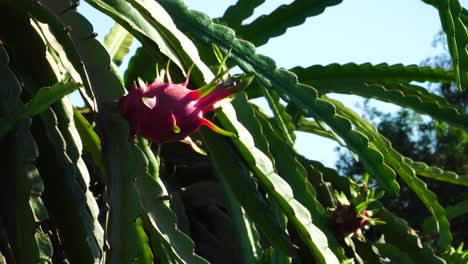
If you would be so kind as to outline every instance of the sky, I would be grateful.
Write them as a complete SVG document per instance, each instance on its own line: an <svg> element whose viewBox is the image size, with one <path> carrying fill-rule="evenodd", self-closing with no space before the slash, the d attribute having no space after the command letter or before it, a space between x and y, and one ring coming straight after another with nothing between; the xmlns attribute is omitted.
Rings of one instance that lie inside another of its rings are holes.
<svg viewBox="0 0 468 264"><path fill-rule="evenodd" d="M257 48L257 53L267 55L275 60L278 67L289 68L296 66L301 66L305 67L316 64L327 65L333 63L346 63L350 62L361 63L369 62L374 64L383 63L394 64L399 63L406 64L419 64L428 57L439 54L440 50L432 46L433 37L441 30L441 26L437 10L419 0L344 0L341 4L327 8L322 14L308 18L304 24L288 29L286 33L281 36L270 39L268 43ZM338 145L333 141L298 131L295 147L299 152L309 158L319 161L330 167L335 167L335 163L338 157L334 150ZM186 4L191 8L206 13L211 17L221 17L228 6L234 4L237 0L185 0ZM98 39L102 41L114 22L82 1L79 9L91 22L94 27L94 31L98 33ZM258 7L252 16L243 23L249 23L261 15L270 13L282 4L288 4L294 1L267 0L264 4ZM344 104L362 114L361 110L355 106L361 101L357 96L343 95L334 95L330 97L341 100ZM374 102L373 105L384 111L396 112L398 108L382 102ZM122 63L121 72L125 70L130 55ZM72 97L72 101L78 104L80 100L75 93ZM460 0L462 6L468 7L468 0ZM134 43L132 51L139 45ZM261 105L265 103L256 101Z"/></svg>

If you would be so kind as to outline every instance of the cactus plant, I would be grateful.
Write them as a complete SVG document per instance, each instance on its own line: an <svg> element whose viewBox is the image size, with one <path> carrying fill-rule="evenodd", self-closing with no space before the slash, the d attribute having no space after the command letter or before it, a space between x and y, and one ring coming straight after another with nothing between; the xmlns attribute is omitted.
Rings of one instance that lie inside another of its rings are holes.
<svg viewBox="0 0 468 264"><path fill-rule="evenodd" d="M243 23L263 1L238 0L222 17L214 18L190 9L180 0L86 0L91 6L116 21L102 45L89 20L79 9L79 2L70 0L0 1L0 227L0 263L386 263L462 263L466 255L461 246L451 244L450 213L456 207L457 216L466 212L463 202L455 207L439 203L436 194L428 189L422 177L467 187L467 176L437 168L404 157L366 120L327 94L344 93L381 100L425 114L449 125L467 129L468 114L414 82L456 83L460 90L467 85L467 13L458 0L422 1L437 8L450 48L453 70L410 65L334 64L282 69L272 59L254 50L274 37L282 36L287 29L302 24L307 18L319 15L342 1L295 1L249 23ZM347 147L362 164L367 173L359 182L298 153L294 146L297 130L332 139ZM398 195L400 181L414 192L432 215L427 222L435 239L429 241L403 219L389 211L381 198ZM85 106L73 105L67 94L77 90ZM250 99L265 98L272 113L268 114ZM122 77L117 69L125 57L132 55ZM133 54L129 54L131 42L137 40L143 45ZM200 155L177 141L187 141L196 150L207 155ZM168 65L164 75L154 70L156 65ZM229 70L237 66L240 74L234 75Z"/></svg>

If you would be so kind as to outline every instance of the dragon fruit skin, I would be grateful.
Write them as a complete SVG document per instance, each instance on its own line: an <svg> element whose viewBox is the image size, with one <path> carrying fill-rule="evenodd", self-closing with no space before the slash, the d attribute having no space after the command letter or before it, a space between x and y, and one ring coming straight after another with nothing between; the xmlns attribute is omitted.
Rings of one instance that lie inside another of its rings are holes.
<svg viewBox="0 0 468 264"><path fill-rule="evenodd" d="M205 125L216 132L230 136L235 135L223 130L215 125L211 122L203 117L207 112L214 110L214 104L238 91L241 86L236 87L236 83L231 81L222 82L209 92L208 94L202 95L202 89L196 90L191 90L187 88L187 81L181 84L172 84L169 78L169 83L164 83L157 80L147 86L142 82L138 83L140 87L134 85L127 95L121 98L118 104L119 111L127 120L131 128L130 136L137 134L157 144L176 141L183 141L190 144L197 151L196 146L190 138L190 135L194 133L199 129L201 125Z"/></svg>

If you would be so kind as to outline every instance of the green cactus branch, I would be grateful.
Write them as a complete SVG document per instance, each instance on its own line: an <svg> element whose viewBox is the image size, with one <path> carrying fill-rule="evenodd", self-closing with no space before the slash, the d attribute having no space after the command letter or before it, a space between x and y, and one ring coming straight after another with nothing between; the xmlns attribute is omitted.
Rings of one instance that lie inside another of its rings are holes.
<svg viewBox="0 0 468 264"><path fill-rule="evenodd" d="M253 13L255 8L259 6L265 2L265 0L238 0L235 4L227 8L225 12L222 17L218 19L219 22L227 25L235 30L239 28L244 20L250 17Z"/></svg>
<svg viewBox="0 0 468 264"><path fill-rule="evenodd" d="M44 190L43 182L35 164L39 154L37 144L30 131L30 120L24 119L13 125L11 130L0 142L2 151L7 151L8 155L2 157L0 164L6 173L0 180L1 200L0 207L2 211L1 215L5 222L6 233L10 239L11 248L17 262L36 263L41 259L49 262L52 256L51 243L49 238L40 227L40 223L48 219L48 212L43 203L41 196ZM1 89L0 112L5 113L14 118L18 118L22 110L23 105L20 99L21 88L20 83L15 74L9 67L9 57L5 49L0 45L0 80ZM22 254L26 249L29 254Z"/></svg>
<svg viewBox="0 0 468 264"><path fill-rule="evenodd" d="M468 85L468 51L466 46L468 43L468 33L466 27L467 10L463 8L458 0L421 0L424 2L433 6L438 10L441 23L447 38L448 45L452 60L452 64L459 90L461 91L464 86Z"/></svg>
<svg viewBox="0 0 468 264"><path fill-rule="evenodd" d="M298 76L301 81L307 83L313 81L330 81L338 79L351 83L354 82L366 83L383 82L408 83L413 81L422 82L427 81L449 83L455 81L455 77L454 72L439 68L434 69L427 66L422 67L417 65L407 65L399 64L389 65L385 63L374 65L370 63L358 64L354 63L340 64L335 63L327 65L315 65L304 68L299 66L289 69Z"/></svg>
<svg viewBox="0 0 468 264"><path fill-rule="evenodd" d="M463 110L449 103L442 97L430 93L420 86L402 83L391 83L355 84L353 83L349 84L344 82L337 85L325 82L312 82L308 84L312 84L321 93L337 93L358 95L367 98L373 98L378 100L395 104L403 107L410 108L421 114L426 114L434 118L462 128L468 130L468 115L462 112Z"/></svg>
<svg viewBox="0 0 468 264"><path fill-rule="evenodd" d="M460 175L454 172L450 171L446 171L440 168L428 165L422 162L414 161L408 158L405 158L405 163L410 164L413 169L415 170L416 174L430 179L447 182L454 184L468 186L468 175Z"/></svg>
<svg viewBox="0 0 468 264"><path fill-rule="evenodd" d="M231 191L235 196L237 200L244 208L249 218L257 224L271 243L279 248L286 254L290 256L294 254L294 248L289 239L266 204L264 199L260 196L256 190L255 183L251 177L249 172L244 163L233 148L229 146L228 142L224 139L217 135L209 135L202 130L201 134L210 154L210 158L214 163L214 167L217 172L228 184ZM235 156L235 160L231 159Z"/></svg>
<svg viewBox="0 0 468 264"><path fill-rule="evenodd" d="M236 28L236 35L240 38L247 40L258 47L268 42L269 39L285 33L288 28L300 25L309 17L318 15L324 12L324 10L328 7L340 4L343 0L296 0L288 5L283 5L279 7L270 14L261 16L249 24Z"/></svg>
<svg viewBox="0 0 468 264"><path fill-rule="evenodd" d="M139 153L136 146L130 145L128 141L128 127L125 120L116 115L114 101L122 96L125 90L121 85L119 80L110 69L110 58L104 47L94 38L92 25L81 15L73 9L60 16L64 23L72 28L70 35L87 70L90 82L97 99L99 112L98 128L104 137L102 142L103 162L110 185L108 195L108 199L110 207L108 222L108 238L111 248L107 255L106 261L111 263L130 262L139 255L139 240L135 222L140 209L136 189L134 183L134 177L139 173L144 173L144 158ZM69 7L72 3L60 2L51 0L42 2L56 15Z"/></svg>

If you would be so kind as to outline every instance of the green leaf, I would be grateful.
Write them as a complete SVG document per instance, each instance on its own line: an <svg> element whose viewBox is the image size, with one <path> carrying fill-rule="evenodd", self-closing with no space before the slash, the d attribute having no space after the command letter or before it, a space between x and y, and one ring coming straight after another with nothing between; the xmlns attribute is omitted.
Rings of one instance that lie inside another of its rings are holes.
<svg viewBox="0 0 468 264"><path fill-rule="evenodd" d="M405 163L409 164L415 171L417 175L419 175L430 179L447 182L460 185L468 186L468 175L459 175L455 172L442 170L441 168L430 166L422 162L415 162L408 158L405 158Z"/></svg>
<svg viewBox="0 0 468 264"><path fill-rule="evenodd" d="M315 65L305 68L299 66L295 67L290 70L297 75L301 82L308 83L315 82L327 82L331 84L335 84L333 81L344 84L355 83L353 84L373 83L382 81L400 83L408 83L412 81L422 82L426 81L447 83L455 80L454 73L441 68L434 69L427 66L423 67L416 65L406 65L399 64L389 65L385 63L374 65L369 63L359 64L354 63L340 64L335 63L324 66L322 65Z"/></svg>
<svg viewBox="0 0 468 264"><path fill-rule="evenodd" d="M335 114L333 106L326 102L317 98L317 92L312 87L298 83L295 75L285 70L277 69L273 60L265 56L255 54L254 46L250 43L235 38L234 33L230 29L213 23L206 15L189 10L184 3L179 0L160 0L159 2L172 16L178 27L188 33L194 39L210 45L214 43L224 52L231 50L231 58L243 70L248 73L255 73L257 81L267 88L273 88L286 102L293 101L302 109L307 116L311 116L330 127L346 144L353 152L357 153L368 171L375 178L390 192L396 192L399 187L394 179L395 174L383 161L382 155L368 145L368 140L361 134L353 130L350 121Z"/></svg>
<svg viewBox="0 0 468 264"><path fill-rule="evenodd" d="M126 31L120 24L116 23L111 29L109 33L105 36L104 44L111 58L115 65L120 66L124 58L128 53L133 42L134 38L131 34Z"/></svg>
<svg viewBox="0 0 468 264"><path fill-rule="evenodd" d="M44 87L38 90L37 92L31 100L25 104L23 113L21 117L24 118L30 118L42 112L54 103L61 99L61 98L78 89L82 85L75 83L65 83L59 82L50 87Z"/></svg>
<svg viewBox="0 0 468 264"><path fill-rule="evenodd" d="M219 177L223 178L230 190L235 196L237 200L245 210L250 219L261 229L272 245L278 247L286 254L290 256L295 254L295 250L288 237L261 196L257 190L256 185L252 178L248 169L242 159L233 147L229 143L226 138L208 131L201 129L201 133L203 141L206 145L209 152L209 156Z"/></svg>
<svg viewBox="0 0 468 264"><path fill-rule="evenodd" d="M423 0L423 1L432 5L438 9L442 27L447 37L447 41L451 57L456 80L460 91L462 90L462 87L468 85L468 51L466 46L468 42L468 35L466 27L462 21L463 13L463 8L458 0L435 0L431 1L427 0Z"/></svg>
<svg viewBox="0 0 468 264"><path fill-rule="evenodd" d="M238 0L235 4L226 9L226 10L222 17L218 19L220 23L226 24L230 27L235 30L240 27L243 21L248 18L253 14L255 8L261 5L266 0Z"/></svg>
<svg viewBox="0 0 468 264"><path fill-rule="evenodd" d="M267 43L270 38L279 36L285 33L288 28L300 25L309 17L319 15L328 7L342 3L342 0L296 0L288 5L282 5L275 10L270 14L261 16L251 23L247 25L236 28L237 35L244 39L245 39L252 43L257 47Z"/></svg>

